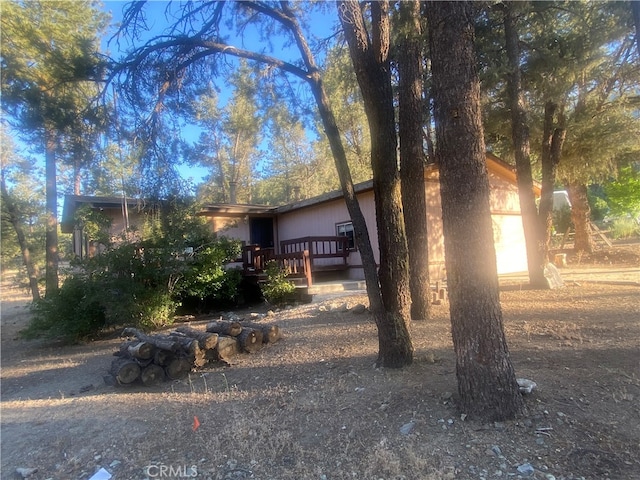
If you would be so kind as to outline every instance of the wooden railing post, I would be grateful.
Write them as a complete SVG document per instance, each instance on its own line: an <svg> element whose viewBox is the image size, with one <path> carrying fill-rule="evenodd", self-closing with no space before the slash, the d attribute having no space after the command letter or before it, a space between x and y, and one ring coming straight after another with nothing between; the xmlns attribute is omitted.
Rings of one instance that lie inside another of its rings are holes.
<svg viewBox="0 0 640 480"><path fill-rule="evenodd" d="M312 285L312 274L310 256L309 250L304 250L303 255L303 269L304 273L307 283L307 287L311 287Z"/></svg>

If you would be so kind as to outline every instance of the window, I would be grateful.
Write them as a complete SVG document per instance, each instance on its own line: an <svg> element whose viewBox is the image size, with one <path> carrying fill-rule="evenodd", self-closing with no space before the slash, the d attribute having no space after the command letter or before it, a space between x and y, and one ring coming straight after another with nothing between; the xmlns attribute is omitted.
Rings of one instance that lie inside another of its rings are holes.
<svg viewBox="0 0 640 480"><path fill-rule="evenodd" d="M352 222L345 222L336 224L336 236L344 236L348 238L348 250L356 250L355 243L354 230Z"/></svg>

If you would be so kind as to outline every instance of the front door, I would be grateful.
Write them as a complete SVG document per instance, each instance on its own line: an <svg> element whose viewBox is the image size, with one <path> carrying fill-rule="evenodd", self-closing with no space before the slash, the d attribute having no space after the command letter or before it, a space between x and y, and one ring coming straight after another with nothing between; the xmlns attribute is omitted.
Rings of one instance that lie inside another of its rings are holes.
<svg viewBox="0 0 640 480"><path fill-rule="evenodd" d="M273 219L264 217L250 218L250 231L251 243L256 244L263 248L274 247Z"/></svg>

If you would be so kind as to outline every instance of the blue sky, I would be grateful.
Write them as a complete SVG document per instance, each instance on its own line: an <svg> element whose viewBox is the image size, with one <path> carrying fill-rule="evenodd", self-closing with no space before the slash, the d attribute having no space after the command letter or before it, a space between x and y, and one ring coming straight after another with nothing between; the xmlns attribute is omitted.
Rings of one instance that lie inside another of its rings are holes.
<svg viewBox="0 0 640 480"><path fill-rule="evenodd" d="M122 10L127 5L128 1L106 1L104 5L104 10L112 15L111 26L103 41L103 49L115 58L119 56L118 47L127 49L128 45L124 38L120 38L120 45L112 37L122 19ZM150 35L159 33L168 26L165 17L165 11L170 2L162 1L149 1L146 6L148 24L151 29ZM334 8L329 8L329 13L320 13L310 22L314 35L325 37L330 35L337 16ZM251 50L260 48L258 32L247 29L241 43L239 39L231 38L230 43ZM293 58L300 58L295 46L286 46L284 38L275 37L269 40L276 46L277 51L274 55L287 61L286 54L291 50ZM186 167L180 167L180 174L187 179L191 178L194 183L201 183L207 172L204 168ZM195 142L201 131L196 127L186 129L181 133L187 141ZM232 92L221 87L220 98L222 102L229 98ZM219 87L224 82L217 82ZM173 2L174 5L179 5L179 2Z"/></svg>

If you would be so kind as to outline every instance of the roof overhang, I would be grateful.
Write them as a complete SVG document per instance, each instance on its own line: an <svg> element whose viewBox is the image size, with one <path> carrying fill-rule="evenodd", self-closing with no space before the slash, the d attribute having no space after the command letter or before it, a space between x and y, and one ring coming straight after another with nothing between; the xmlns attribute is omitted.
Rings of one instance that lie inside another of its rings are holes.
<svg viewBox="0 0 640 480"><path fill-rule="evenodd" d="M86 205L93 209L103 210L108 209L120 209L126 201L127 207L134 208L143 208L149 204L142 200L134 198L110 196L93 196L71 195L66 195L64 201L62 219L60 224L62 233L73 233L75 225L75 213L81 206Z"/></svg>
<svg viewBox="0 0 640 480"><path fill-rule="evenodd" d="M232 204L209 204L203 206L197 215L209 217L236 217L244 215L263 216L273 215L275 213L276 207L265 205Z"/></svg>

